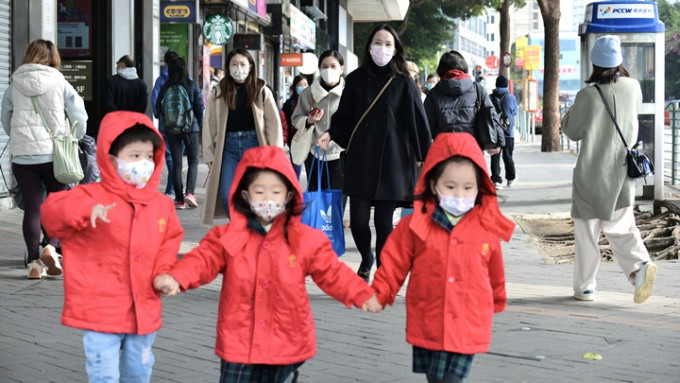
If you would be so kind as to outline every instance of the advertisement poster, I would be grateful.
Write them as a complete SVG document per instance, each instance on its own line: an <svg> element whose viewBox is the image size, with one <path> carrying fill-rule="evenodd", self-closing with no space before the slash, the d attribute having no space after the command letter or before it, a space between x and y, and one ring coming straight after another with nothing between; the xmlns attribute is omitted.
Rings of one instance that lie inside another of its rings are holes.
<svg viewBox="0 0 680 383"><path fill-rule="evenodd" d="M178 53L178 56L183 57L186 61L188 57L188 24L161 24L160 37L160 51L165 52L168 48Z"/></svg>
<svg viewBox="0 0 680 383"><path fill-rule="evenodd" d="M57 31L57 46L61 56L65 58L74 57L86 57L92 55L92 0L58 0Z"/></svg>

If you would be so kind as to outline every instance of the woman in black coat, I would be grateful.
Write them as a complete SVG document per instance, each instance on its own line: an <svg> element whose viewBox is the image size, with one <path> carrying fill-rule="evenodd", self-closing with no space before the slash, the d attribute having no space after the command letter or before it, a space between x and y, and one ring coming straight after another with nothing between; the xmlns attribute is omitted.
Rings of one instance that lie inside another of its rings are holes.
<svg viewBox="0 0 680 383"><path fill-rule="evenodd" d="M376 229L376 259L379 267L381 249L393 228L392 219L395 208L411 198L417 179L417 163L423 161L431 142L431 137L419 90L409 74L402 44L395 30L386 24L375 27L366 44L361 66L347 76L346 83L338 108L331 121L331 128L319 138L317 143L323 150L331 139L346 150L344 158L345 176L342 191L350 197L350 219L352 235L362 256L358 274L368 281L373 261L369 220L371 206L375 206L374 221ZM355 127L364 113L389 81L391 81L357 128Z"/></svg>

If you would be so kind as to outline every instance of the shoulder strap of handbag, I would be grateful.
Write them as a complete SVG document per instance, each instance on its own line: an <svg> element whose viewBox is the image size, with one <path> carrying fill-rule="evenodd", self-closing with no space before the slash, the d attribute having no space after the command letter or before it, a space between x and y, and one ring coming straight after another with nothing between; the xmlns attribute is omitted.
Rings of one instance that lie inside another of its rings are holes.
<svg viewBox="0 0 680 383"><path fill-rule="evenodd" d="M345 153L349 150L352 140L358 128L363 121L366 116L373 107L384 92L396 76L394 74L387 82L366 110L358 121L353 130L348 143L347 148L345 148Z"/></svg>
<svg viewBox="0 0 680 383"><path fill-rule="evenodd" d="M614 124L619 135L627 151L628 151L628 146L624 137L623 136L618 124L612 111L601 89L597 83L593 86L596 88L604 103L607 111Z"/></svg>
<svg viewBox="0 0 680 383"><path fill-rule="evenodd" d="M42 110L39 104L36 96L32 96L31 99L34 109L39 115L42 121L44 126L52 139L54 140L54 135L47 122L45 118Z"/></svg>

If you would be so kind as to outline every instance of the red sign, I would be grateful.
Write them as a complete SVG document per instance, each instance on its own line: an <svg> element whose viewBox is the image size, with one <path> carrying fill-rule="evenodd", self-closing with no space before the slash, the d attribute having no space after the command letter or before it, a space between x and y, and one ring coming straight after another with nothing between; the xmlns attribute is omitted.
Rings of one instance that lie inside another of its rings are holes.
<svg viewBox="0 0 680 383"><path fill-rule="evenodd" d="M492 69L496 69L499 65L499 61L498 57L497 57L493 55L487 57L485 63L488 68Z"/></svg>
<svg viewBox="0 0 680 383"><path fill-rule="evenodd" d="M303 61L303 57L302 53L283 53L282 55L281 53L280 64L282 66L302 66Z"/></svg>

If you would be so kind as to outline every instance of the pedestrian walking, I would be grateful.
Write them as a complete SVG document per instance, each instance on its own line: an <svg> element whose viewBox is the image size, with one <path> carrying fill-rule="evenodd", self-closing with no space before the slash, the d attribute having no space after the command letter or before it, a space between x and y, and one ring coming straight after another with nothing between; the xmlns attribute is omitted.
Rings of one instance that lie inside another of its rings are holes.
<svg viewBox="0 0 680 383"><path fill-rule="evenodd" d="M443 132L465 132L477 137L476 128L477 108L492 108L493 104L486 91L481 85L473 80L468 73L468 65L465 59L459 52L452 50L443 54L436 69L441 80L429 91L424 104L426 113L433 137ZM499 147L486 151L491 155L501 152ZM485 146L484 142L479 142L480 146ZM483 100L480 105L478 100Z"/></svg>
<svg viewBox="0 0 680 383"><path fill-rule="evenodd" d="M137 111L135 112L145 113L148 105L148 97L147 86L138 76L135 61L130 55L125 55L117 61L116 74L108 78L103 101L105 113L118 110Z"/></svg>
<svg viewBox="0 0 680 383"><path fill-rule="evenodd" d="M426 83L426 91L427 89L426 95L433 88L439 81L439 79L437 75L433 73L432 73L427 76Z"/></svg>
<svg viewBox="0 0 680 383"><path fill-rule="evenodd" d="M371 288L337 257L329 240L323 232L300 223L303 199L299 183L284 151L279 147L265 146L247 150L238 165L234 177L234 185L230 191L230 223L214 227L200 242L199 246L184 255L168 274L161 274L154 279L154 286L160 291L173 295L179 290L193 289L210 282L222 272L224 287L220 299L217 329L216 354L221 360L221 382L267 382L272 383L291 382L298 368L316 353L315 333L309 298L304 280L308 275L328 294L349 308L352 304L365 309L379 304Z"/></svg>
<svg viewBox="0 0 680 383"><path fill-rule="evenodd" d="M615 258L627 278L634 287L634 303L643 303L652 293L658 267L651 261L635 222L633 210L635 195L635 180L627 176L626 157L627 151L604 104L603 97L613 112L622 134L627 142L635 142L638 136L638 115L642 101L642 94L639 82L631 77L623 64L619 36L607 35L597 39L591 51L592 73L586 82L594 85L585 87L577 93L574 103L562 120L562 130L572 140L581 142L578 160L573 172L571 215L574 221L575 253L573 288L576 300L593 301L597 285L595 280L601 258L599 244L599 236L601 230L610 243ZM597 86L604 93L601 98Z"/></svg>
<svg viewBox="0 0 680 383"><path fill-rule="evenodd" d="M160 296L153 288L152 277L167 271L176 262L183 231L171 200L162 197L158 190L162 169L164 146L161 136L147 116L137 112L117 111L107 114L102 120L97 143L97 160L101 173L101 182L80 185L67 192L50 194L41 208L45 228L49 235L61 241L66 268L64 275L64 301L61 324L83 330L83 343L86 360L86 369L90 382L150 382L154 360L152 346L157 332L160 328L162 307Z"/></svg>
<svg viewBox="0 0 680 383"><path fill-rule="evenodd" d="M158 127L164 138L167 141L163 124L160 120L160 111L156 109L156 106L160 90L168 79L168 68L169 64L178 58L177 53L169 49L164 53L164 61L165 65L161 67L160 75L155 81L151 97L151 104L154 117L159 119ZM172 157L169 146L166 145L165 161L167 173L167 178L165 194L174 200L175 196L173 181L174 168L173 167ZM184 151L184 145L182 142L182 151Z"/></svg>
<svg viewBox="0 0 680 383"><path fill-rule="evenodd" d="M62 271L56 250L58 243L56 238L46 238L47 245L40 252L41 234L41 224L40 207L43 202L43 189L50 193L66 190L68 186L60 183L55 179L53 169L53 136L63 135L71 128L65 119L79 123L74 136L79 139L85 136L87 116L83 100L60 72L61 62L57 48L51 41L39 39L30 42L26 50L22 64L13 74L11 86L6 90L2 100L1 121L4 129L9 138L9 149L11 154L12 170L23 199L24 212L22 230L27 251L28 279L40 279L47 274L52 275L60 275ZM45 112L45 119L49 126L45 126L33 104L34 99Z"/></svg>
<svg viewBox="0 0 680 383"><path fill-rule="evenodd" d="M228 53L225 61L228 65L229 75L221 81L219 86L211 91L206 110L206 125L203 132L203 159L210 169L207 182L206 200L202 213L202 223L211 226L215 217L227 217L229 213L228 196L234 177L236 166L247 149L259 146L271 145L283 147L282 130L279 110L274 96L263 80L258 78L253 58L246 49L236 48Z"/></svg>
<svg viewBox="0 0 680 383"><path fill-rule="evenodd" d="M344 90L337 110L331 120L331 128L316 141L324 151L332 140L345 150L344 161L345 170L343 192L350 197L350 222L352 235L363 259L357 273L368 281L374 257L371 247L371 232L369 221L372 206L376 232L375 259L380 266L380 252L393 227L393 214L396 208L410 203L416 181L417 163L423 161L431 142L431 135L419 92L410 76L404 54L404 48L397 33L391 26L385 24L374 27L363 50L363 58L361 66L347 76Z"/></svg>
<svg viewBox="0 0 680 383"><path fill-rule="evenodd" d="M505 171L505 177L507 181L507 186L511 187L514 183L516 179L516 171L513 157L514 145L514 133L515 117L518 113L517 101L514 95L509 93L509 82L507 76L499 75L496 80L496 87L490 97L496 111L504 128L505 140L505 144L499 153L491 155L491 178L496 188L499 189L503 187L503 179L501 175L500 161L502 156Z"/></svg>
<svg viewBox="0 0 680 383"><path fill-rule="evenodd" d="M292 139L296 132L296 130L292 122L292 116L299 101L299 97L303 90L308 87L308 83L307 78L303 75L300 74L295 76L290 86L290 96L282 106L282 112L284 113L288 129L284 131L284 143L290 148ZM301 173L302 165L298 165L293 163L292 165L299 179ZM292 164L292 157L291 162Z"/></svg>
<svg viewBox="0 0 680 383"><path fill-rule="evenodd" d="M217 86L218 86L220 81L224 78L224 70L221 68L211 68L212 70L210 84L210 88L211 90Z"/></svg>
<svg viewBox="0 0 680 383"><path fill-rule="evenodd" d="M194 208L199 207L195 195L198 165L199 138L203 119L204 106L201 92L197 84L190 79L184 59L180 57L169 63L168 79L159 92L156 107L163 122L166 126L170 117L163 115L169 110L164 103L165 98L176 100L171 95L177 91L183 93L180 97L187 97L190 104L190 110L183 110L188 115L193 116L190 127L179 133L171 132L166 128L165 139L170 149L173 165L173 173L168 175L173 179L174 198L176 209ZM186 187L185 191L182 180L183 151L186 150L188 165Z"/></svg>
<svg viewBox="0 0 680 383"><path fill-rule="evenodd" d="M492 330L493 314L504 310L507 302L502 252L499 238L509 242L515 225L500 212L495 190L487 172L483 153L472 136L464 133L442 133L436 138L429 151L415 192L414 213L402 219L388 239L382 253L382 264L377 270L373 283L380 305L367 309L378 312L381 305L392 304L406 277L410 273L406 299L407 318L406 339L413 347L413 372L426 374L427 382L461 382L467 377L475 354L488 351Z"/></svg>
<svg viewBox="0 0 680 383"><path fill-rule="evenodd" d="M292 117L293 124L297 131L312 129L313 135L309 147L305 149L308 154L305 164L309 179L317 180L316 169L311 168L317 139L331 127L331 118L338 108L345 83L342 75L344 71L344 60L341 54L334 50L327 50L320 55L318 65L320 75L315 78L313 83L300 94L299 101ZM321 186L315 182L307 186L307 191L315 191L319 189L342 189L344 173L341 156L344 149L333 141L326 147L325 154L328 163L328 174L324 171L321 176ZM343 211L345 204L346 196L343 200ZM321 161L324 158L316 158Z"/></svg>

